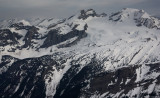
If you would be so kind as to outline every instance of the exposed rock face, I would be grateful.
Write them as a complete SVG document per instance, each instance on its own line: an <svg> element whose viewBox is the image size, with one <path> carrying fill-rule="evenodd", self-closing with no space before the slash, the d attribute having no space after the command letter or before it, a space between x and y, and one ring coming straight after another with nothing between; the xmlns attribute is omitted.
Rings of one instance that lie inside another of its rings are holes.
<svg viewBox="0 0 160 98"><path fill-rule="evenodd" d="M44 98L45 96L45 75L50 73L48 72L52 70L52 65L54 65L58 67L59 66L57 62L52 59L51 60L51 56L42 56L44 57L36 58L31 58L20 60L17 61L13 63L11 67L7 68L9 69L1 75L0 74L0 79L1 83L2 83L0 88L4 90L1 90L0 95L2 97L13 97L11 98L18 97L25 97L36 98L34 97ZM7 63L6 61L1 64L5 65L3 63Z"/></svg>
<svg viewBox="0 0 160 98"><path fill-rule="evenodd" d="M96 12L92 9L87 10L85 11L86 10L81 10L80 16L77 18L85 20L86 19L90 16L93 17L97 16Z"/></svg>
<svg viewBox="0 0 160 98"><path fill-rule="evenodd" d="M79 39L83 38L87 36L87 33L84 31L82 31L74 30L64 35L62 35L58 34L58 31L54 30L53 30L49 32L46 39L41 47L43 47L41 48L47 47L58 44L65 41L74 37L78 37L78 39Z"/></svg>
<svg viewBox="0 0 160 98"><path fill-rule="evenodd" d="M81 65L74 65L74 63L72 63L71 67L64 75L59 84L59 86L57 86L57 91L55 94L54 98L62 98L66 97L73 98L82 96L86 98L89 98L94 95L104 95L103 97L143 97L147 96L154 97L159 96L160 92L156 90L156 87L158 87L160 83L159 78L160 70L159 72L160 65L159 63L142 65L138 65L126 67L113 71L103 72L103 65L102 67L98 61L93 58L90 63L81 69L80 70ZM4 90L0 92L0 95L6 97L28 97L32 98L37 97L43 98L46 96L45 91L45 79L49 77L48 82L52 80L50 76L48 77L49 74L55 75L50 72L55 71L52 67L55 66L56 70L60 70L64 67L63 65L59 65L58 61L65 63L66 61L61 60L55 61L52 56L42 56L44 57L36 58L31 58L20 60L14 58L15 60L11 67L9 67L7 71L0 75L1 85L1 89L5 89ZM3 62L1 65L1 67L12 61L5 61L8 60L13 60L13 57L8 56L4 56L2 60ZM147 68L148 72L144 72ZM139 92L138 94L134 92ZM156 74L153 73L156 72ZM154 85L154 87L151 86Z"/></svg>
<svg viewBox="0 0 160 98"><path fill-rule="evenodd" d="M5 21L0 24L0 96L3 98L131 98L139 98L147 97L160 98L160 30L159 32L160 24L160 20L151 16L142 10L128 8L108 16L105 13L101 14L97 14L93 9L83 10L80 13L65 19L37 19L30 21L23 20Z"/></svg>
<svg viewBox="0 0 160 98"><path fill-rule="evenodd" d="M71 98L80 97L90 98L95 95L101 95L103 94L102 98L105 97L131 97L147 97L145 96L154 97L159 96L159 94L160 92L155 90L155 89L150 88L152 84L154 87L159 86L159 75L158 77L153 74L152 72L155 71L155 70L152 69L156 67L156 72L160 73L158 70L160 68L159 63L155 64L143 65L138 65L130 67L125 67L121 69L119 69L113 72L97 73L101 71L102 71L103 68L99 66L99 64L93 61L94 62L92 62L81 70L78 74L76 72L72 72L73 70L74 69L68 70L68 71L65 75L61 82L60 81L60 86L58 87L57 92L55 96L55 98L62 98L66 97L66 96ZM141 72L143 73L143 68L147 68L145 67L149 67L149 72L148 72L142 75L144 76L138 76L142 73ZM66 77L72 77L71 80L67 80L68 78ZM141 71L139 72L141 73L136 73L137 70ZM134 92L139 92L138 94ZM150 91L148 90L153 89ZM79 66L77 65L76 65L77 67ZM138 79L141 78L141 80ZM69 81L69 83L66 82ZM145 78L148 77L150 78Z"/></svg>
<svg viewBox="0 0 160 98"><path fill-rule="evenodd" d="M114 72L108 72L99 74L94 77L91 81L89 90L91 94L93 93L97 93L97 92L102 94L106 93L105 94L104 96L117 97L123 96L124 97L147 97L145 96L154 97L159 96L159 90L158 92L151 88L151 85L158 86L159 86L159 75L158 77L153 74L152 72L155 71L159 73L158 69L160 68L159 63L155 64L143 65L136 66L138 65L131 67L127 67L120 69L119 69ZM143 76L139 76L139 74L143 73L144 68L149 68L149 72L146 72ZM138 71L141 73L136 73L136 71ZM139 94L134 93L136 92L139 92ZM154 70L152 69L155 68Z"/></svg>
<svg viewBox="0 0 160 98"><path fill-rule="evenodd" d="M32 26L33 27L29 27L28 30L28 31L25 36L23 40L24 42L25 40L25 43L23 47L23 48L27 48L27 47L32 45L33 42L31 41L34 39L38 39L39 37L39 33L37 31L38 29L36 27Z"/></svg>
<svg viewBox="0 0 160 98"><path fill-rule="evenodd" d="M4 29L0 30L0 46L13 45L17 44L18 43L17 39L21 39L19 38L23 37L14 32L13 33L9 30L7 29Z"/></svg>

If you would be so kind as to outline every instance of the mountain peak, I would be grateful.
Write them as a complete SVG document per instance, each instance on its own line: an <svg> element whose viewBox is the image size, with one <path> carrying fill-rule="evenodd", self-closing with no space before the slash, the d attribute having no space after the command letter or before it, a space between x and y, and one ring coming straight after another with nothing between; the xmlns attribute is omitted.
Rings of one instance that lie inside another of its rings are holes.
<svg viewBox="0 0 160 98"><path fill-rule="evenodd" d="M81 14L85 14L84 13L87 15L91 15L96 14L95 10L91 9L87 9L89 10L84 11L86 10L81 10Z"/></svg>
<svg viewBox="0 0 160 98"><path fill-rule="evenodd" d="M27 21L23 19L24 20L20 20L19 23L21 23L25 26L30 26L31 24Z"/></svg>
<svg viewBox="0 0 160 98"><path fill-rule="evenodd" d="M124 8L124 9L118 12L114 13L111 14L109 18L111 20L119 22L123 22L136 23L137 26L144 26L148 28L158 28L156 29L160 28L159 23L160 25L160 21L156 18L153 17L143 10L134 9L130 8Z"/></svg>
<svg viewBox="0 0 160 98"><path fill-rule="evenodd" d="M123 7L122 12L132 12L141 11L139 9L131 8L124 8ZM142 11L143 11L143 10L142 9Z"/></svg>
<svg viewBox="0 0 160 98"><path fill-rule="evenodd" d="M81 10L80 12L80 16L77 18L82 19L83 19L83 20L88 18L90 16L94 17L98 15L97 14L95 11L96 10L90 9L86 10Z"/></svg>
<svg viewBox="0 0 160 98"><path fill-rule="evenodd" d="M14 20L6 21L8 27L0 29L0 90L0 95L3 98L10 98L8 97L17 98L21 97L24 98L65 98L105 98L110 97L114 98L143 97L160 97L160 48L160 33L159 29L155 29L155 26L158 26L159 20L153 17L152 17L142 10L126 8L116 13L109 17L104 14L97 14L93 9L83 10L79 13L67 19L60 20L54 19L33 19L32 21L28 20ZM107 18L113 19L111 21ZM30 22L31 26L28 26Z"/></svg>
<svg viewBox="0 0 160 98"><path fill-rule="evenodd" d="M124 9L118 12L112 14L110 17L112 20L117 21L119 20L122 21L126 20L128 18L129 19L133 19L146 18L150 19L151 18L149 14L143 10L141 10L130 8L124 8Z"/></svg>
<svg viewBox="0 0 160 98"><path fill-rule="evenodd" d="M128 14L128 16L131 15L133 15L134 18L149 18L150 20L150 15L146 12L143 10L136 9L130 8L125 8L121 11L122 13L122 15Z"/></svg>

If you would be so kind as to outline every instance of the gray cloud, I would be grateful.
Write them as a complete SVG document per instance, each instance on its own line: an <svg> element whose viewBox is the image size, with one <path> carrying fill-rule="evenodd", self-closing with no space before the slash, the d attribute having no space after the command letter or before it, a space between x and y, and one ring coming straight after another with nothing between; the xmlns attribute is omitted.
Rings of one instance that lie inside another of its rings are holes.
<svg viewBox="0 0 160 98"><path fill-rule="evenodd" d="M53 17L62 18L67 17L73 14L82 9L85 9L92 8L101 13L102 12L114 12L122 9L123 8L129 7L130 8L136 8L143 9L150 13L151 14L160 14L159 12L160 6L159 7L160 1L160 0L0 0L0 18L6 18L25 17L23 18L35 16L36 17Z"/></svg>
<svg viewBox="0 0 160 98"><path fill-rule="evenodd" d="M83 7L81 8L86 7L100 6L104 6L105 4L105 6L118 4L119 5L125 5L134 4L145 1L146 0L1 0L0 3L1 1L0 5L3 7L18 8L30 8L28 7L34 8L41 7L54 6L61 5L61 7L65 6L64 7L70 6Z"/></svg>

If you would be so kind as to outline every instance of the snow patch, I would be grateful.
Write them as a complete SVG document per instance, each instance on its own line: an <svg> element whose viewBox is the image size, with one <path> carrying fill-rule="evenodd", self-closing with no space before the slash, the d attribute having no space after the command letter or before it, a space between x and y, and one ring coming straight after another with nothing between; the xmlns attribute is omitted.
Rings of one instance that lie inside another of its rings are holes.
<svg viewBox="0 0 160 98"><path fill-rule="evenodd" d="M136 75L137 75L135 83L136 82L138 82L142 80L149 71L150 67L143 64L141 68L140 66L137 70L136 68Z"/></svg>
<svg viewBox="0 0 160 98"><path fill-rule="evenodd" d="M19 22L24 24L23 25L27 26L31 26L31 25L28 21L24 20L20 20Z"/></svg>
<svg viewBox="0 0 160 98"><path fill-rule="evenodd" d="M56 68L56 67L53 66L52 69L55 71L52 71L48 74L45 76L46 92L46 98L51 97L53 97L56 92L56 89L58 84L63 76L70 67L70 61L72 60L67 60L67 63L66 61L64 69L60 69L59 72Z"/></svg>

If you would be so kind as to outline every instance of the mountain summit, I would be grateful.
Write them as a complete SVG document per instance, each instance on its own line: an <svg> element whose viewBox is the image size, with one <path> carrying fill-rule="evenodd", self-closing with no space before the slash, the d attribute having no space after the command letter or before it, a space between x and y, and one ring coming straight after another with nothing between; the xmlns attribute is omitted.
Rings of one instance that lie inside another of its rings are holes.
<svg viewBox="0 0 160 98"><path fill-rule="evenodd" d="M21 97L34 98L107 98L136 97L134 98L145 97L160 97L160 24L160 20L150 15L143 10L127 8L109 15L104 13L100 14L96 13L93 9L82 10L77 14L65 19L41 19L21 20L15 19L9 20L5 20L0 23L0 90L0 96L3 98L17 98Z"/></svg>
<svg viewBox="0 0 160 98"><path fill-rule="evenodd" d="M147 27L150 28L155 28L160 29L160 25L158 24L160 24L158 19L151 16L143 10L134 9L128 8L127 8L123 9L123 10L113 14L110 16L110 20L117 21L122 21L120 22L125 21L129 21L129 22L134 20L137 26L142 26L142 25Z"/></svg>

